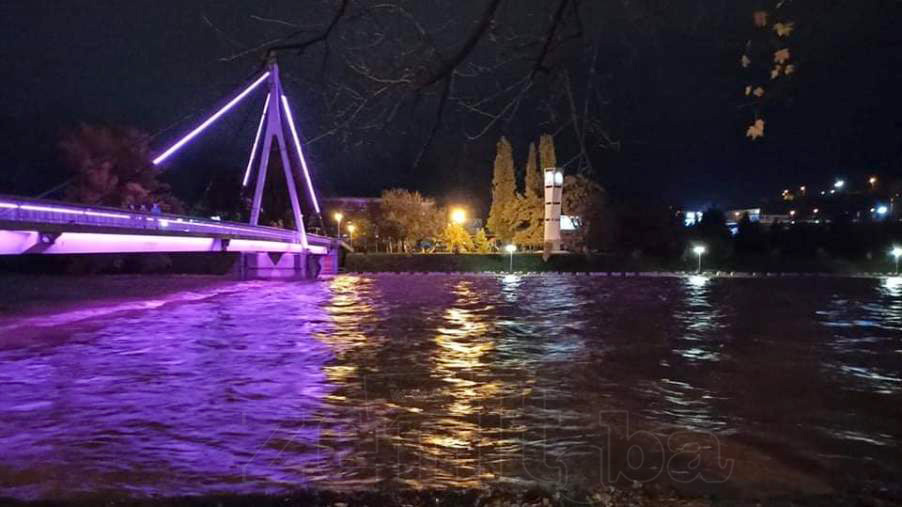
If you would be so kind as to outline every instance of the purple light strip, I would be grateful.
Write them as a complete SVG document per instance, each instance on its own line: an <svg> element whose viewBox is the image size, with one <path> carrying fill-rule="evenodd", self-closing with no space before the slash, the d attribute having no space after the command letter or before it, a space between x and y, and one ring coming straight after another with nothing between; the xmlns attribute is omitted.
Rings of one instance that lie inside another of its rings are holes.
<svg viewBox="0 0 902 507"><path fill-rule="evenodd" d="M122 214L99 212L84 210L75 210L66 208L29 205L23 205L18 206L21 210L31 211L48 212L68 214L73 214L109 218L131 219L131 215Z"/></svg>
<svg viewBox="0 0 902 507"><path fill-rule="evenodd" d="M47 246L41 253L48 254L81 253L178 252L222 251L222 241L212 238L127 234L87 233L63 232L52 245ZM328 248L321 246L306 247L297 243L261 240L231 239L224 251L239 252L301 252L308 251L315 254L323 255L328 253ZM9 254L22 254L40 242L39 233L35 231L12 231L0 230L0 255Z"/></svg>
<svg viewBox="0 0 902 507"><path fill-rule="evenodd" d="M180 225L210 228L221 230L238 231L258 235L268 236L280 240L289 241L294 234L290 231L271 231L261 228L220 222L210 223L201 222L189 217L175 217L171 216L160 218L155 218L142 215L133 215L120 213L96 211L52 205L46 205L18 204L0 201L0 209L18 209L26 211L88 216L138 221L157 221L161 227L176 226Z"/></svg>
<svg viewBox="0 0 902 507"><path fill-rule="evenodd" d="M210 125L229 110L269 77L270 73L268 70L242 92L182 139L173 145L152 161L154 165L158 165L180 148L198 135Z"/></svg>
<svg viewBox="0 0 902 507"><path fill-rule="evenodd" d="M252 148L243 181L242 186L246 186L250 175L253 162L260 138L265 121L271 97L271 94L268 93L265 100L263 111Z"/></svg>
<svg viewBox="0 0 902 507"><path fill-rule="evenodd" d="M308 168L302 151L301 146L295 125L293 120L293 116L289 105L286 96L282 94L281 98L286 114L291 132L299 157L304 173L306 184L315 209L318 215L320 213L320 209L318 203L312 184Z"/></svg>
<svg viewBox="0 0 902 507"><path fill-rule="evenodd" d="M183 230L189 232L191 227L212 229L213 234L217 231L235 231L269 238L249 241L269 241L290 244L297 244L294 231L290 231L250 226L242 224L217 221L213 222L203 222L191 217L183 217L168 215L161 217L153 217L141 214L130 214L91 210L51 204L42 205L32 204L21 204L5 201L0 201L0 209L16 209L25 211L99 217L124 220L128 222L116 222L118 226L125 225L137 228L146 228L143 224L157 222L159 229L166 229ZM306 248L306 234L301 240L301 246ZM47 223L57 223L51 220Z"/></svg>

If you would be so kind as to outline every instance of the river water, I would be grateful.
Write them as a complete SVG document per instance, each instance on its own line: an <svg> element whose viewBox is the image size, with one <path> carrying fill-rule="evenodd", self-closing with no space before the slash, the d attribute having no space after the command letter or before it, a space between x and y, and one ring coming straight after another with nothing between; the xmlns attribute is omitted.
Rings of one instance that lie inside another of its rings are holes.
<svg viewBox="0 0 902 507"><path fill-rule="evenodd" d="M308 486L340 490L377 488L590 487L602 484L663 485L689 493L742 497L894 489L902 469L902 279L798 279L609 278L561 275L384 275L342 276L311 283L238 282L180 291L135 302L110 302L0 320L0 497L71 497L88 491L132 495L280 492Z"/></svg>

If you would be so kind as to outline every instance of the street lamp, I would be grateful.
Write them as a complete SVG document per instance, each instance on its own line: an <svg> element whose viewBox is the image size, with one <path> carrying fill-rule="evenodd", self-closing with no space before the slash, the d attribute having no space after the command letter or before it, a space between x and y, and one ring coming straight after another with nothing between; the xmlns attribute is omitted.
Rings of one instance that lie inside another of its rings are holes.
<svg viewBox="0 0 902 507"><path fill-rule="evenodd" d="M697 273L701 273L701 267L702 257L707 251L706 247L702 245L697 245L693 248L693 252L697 255L698 259L698 264Z"/></svg>
<svg viewBox="0 0 902 507"><path fill-rule="evenodd" d="M841 189L844 187L845 183L845 181L841 179L839 179L834 183L834 187L837 189Z"/></svg>
<svg viewBox="0 0 902 507"><path fill-rule="evenodd" d="M895 259L895 274L898 275L899 273L899 265L900 257L902 257L902 247L894 246L890 253Z"/></svg>
<svg viewBox="0 0 902 507"><path fill-rule="evenodd" d="M512 271L513 255L516 252L517 248L514 244L509 244L504 247L505 251L509 253L510 255L510 260L509 271Z"/></svg>
<svg viewBox="0 0 902 507"><path fill-rule="evenodd" d="M869 184L873 187L877 185L878 179L875 177L870 177L869 180Z"/></svg>
<svg viewBox="0 0 902 507"><path fill-rule="evenodd" d="M451 221L456 224L461 225L466 222L466 211L461 208L456 208L451 211Z"/></svg>
<svg viewBox="0 0 902 507"><path fill-rule="evenodd" d="M353 244L353 237L354 233L356 230L356 225L350 223L347 225L347 229L349 234L349 240L351 244L352 246Z"/></svg>
<svg viewBox="0 0 902 507"><path fill-rule="evenodd" d="M333 216L337 223L337 233L339 240L341 237L341 223L343 219L343 214L340 212L335 212Z"/></svg>

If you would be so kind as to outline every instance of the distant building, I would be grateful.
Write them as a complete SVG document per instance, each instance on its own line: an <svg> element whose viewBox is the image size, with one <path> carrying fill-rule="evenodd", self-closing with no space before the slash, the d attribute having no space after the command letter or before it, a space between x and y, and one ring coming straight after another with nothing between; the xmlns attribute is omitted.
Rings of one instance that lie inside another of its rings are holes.
<svg viewBox="0 0 902 507"><path fill-rule="evenodd" d="M330 197L321 199L322 207L329 210L342 210L346 212L361 211L366 211L381 204L381 198L377 197Z"/></svg>
<svg viewBox="0 0 902 507"><path fill-rule="evenodd" d="M760 208L749 208L747 209L736 209L727 211L725 216L728 224L733 223L738 223L742 220L743 216L748 215L750 222L757 222L761 221L762 209Z"/></svg>

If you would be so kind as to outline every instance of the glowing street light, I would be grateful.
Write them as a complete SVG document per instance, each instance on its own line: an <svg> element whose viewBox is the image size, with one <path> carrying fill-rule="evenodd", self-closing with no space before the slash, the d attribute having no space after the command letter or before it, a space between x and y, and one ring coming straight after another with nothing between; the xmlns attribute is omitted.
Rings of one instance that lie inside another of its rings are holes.
<svg viewBox="0 0 902 507"><path fill-rule="evenodd" d="M889 210L887 206L885 205L881 205L877 207L876 208L876 212L877 214L882 216L887 214Z"/></svg>
<svg viewBox="0 0 902 507"><path fill-rule="evenodd" d="M869 179L869 183L872 187L877 185L878 179L875 177L870 177Z"/></svg>
<svg viewBox="0 0 902 507"><path fill-rule="evenodd" d="M899 265L900 257L902 257L902 247L894 246L890 253L895 259L895 274L898 275L899 273Z"/></svg>
<svg viewBox="0 0 902 507"><path fill-rule="evenodd" d="M513 254L516 252L517 248L514 244L509 244L504 247L505 251L510 254L510 260L509 271L512 271L513 258Z"/></svg>
<svg viewBox="0 0 902 507"><path fill-rule="evenodd" d="M455 224L461 225L465 223L467 219L466 212L463 208L454 208L451 212L451 221Z"/></svg>
<svg viewBox="0 0 902 507"><path fill-rule="evenodd" d="M342 213L340 212L334 212L333 217L337 223L337 234L338 238L341 238L341 223L343 219L344 218Z"/></svg>
<svg viewBox="0 0 902 507"><path fill-rule="evenodd" d="M347 228L349 235L349 240L352 245L353 243L353 239L354 233L356 230L356 225L351 223L348 223Z"/></svg>
<svg viewBox="0 0 902 507"><path fill-rule="evenodd" d="M838 189L842 189L845 185L845 181L841 179L838 179L834 184L834 188Z"/></svg>
<svg viewBox="0 0 902 507"><path fill-rule="evenodd" d="M697 272L701 274L701 267L702 257L707 251L706 247L702 245L696 245L693 249L693 253L697 254L698 260L698 265Z"/></svg>

